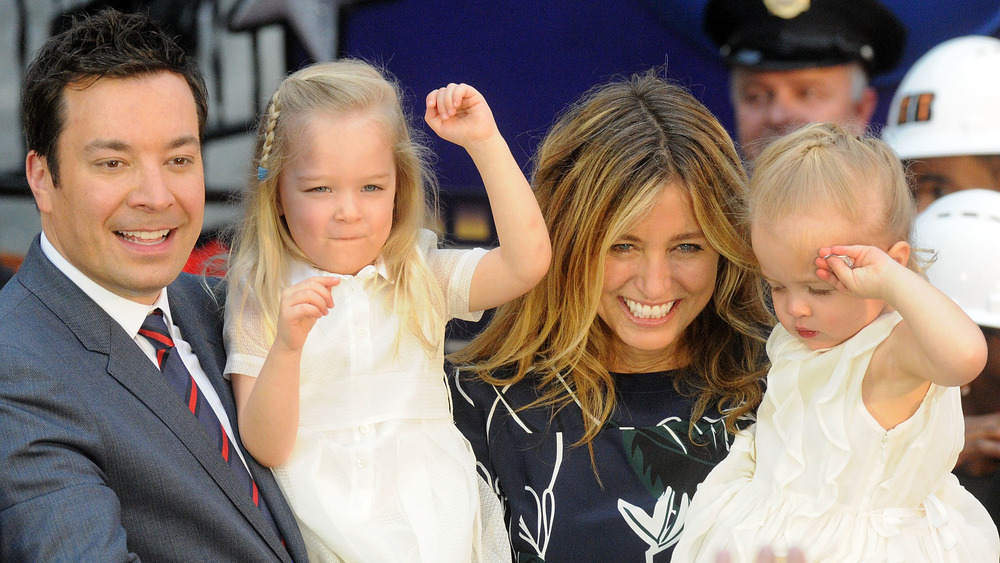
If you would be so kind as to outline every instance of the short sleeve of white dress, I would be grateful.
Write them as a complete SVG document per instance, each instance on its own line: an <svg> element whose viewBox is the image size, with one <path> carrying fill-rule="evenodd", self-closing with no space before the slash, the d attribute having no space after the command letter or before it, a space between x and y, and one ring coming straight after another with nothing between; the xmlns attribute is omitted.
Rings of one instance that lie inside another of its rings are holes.
<svg viewBox="0 0 1000 563"><path fill-rule="evenodd" d="M421 230L418 239L418 246L431 273L441 288L444 295L446 311L446 318L457 318L462 320L477 321L482 317L482 311L469 311L469 299L472 277L480 260L488 251L482 248L466 249L442 249L437 247L438 241L437 236L429 230Z"/></svg>
<svg viewBox="0 0 1000 563"><path fill-rule="evenodd" d="M253 294L248 295L245 303L241 303L241 292L230 287L225 309L224 344L226 349L227 357L224 375L228 380L233 373L254 377L258 376L273 341L274 337L268 334L262 312Z"/></svg>

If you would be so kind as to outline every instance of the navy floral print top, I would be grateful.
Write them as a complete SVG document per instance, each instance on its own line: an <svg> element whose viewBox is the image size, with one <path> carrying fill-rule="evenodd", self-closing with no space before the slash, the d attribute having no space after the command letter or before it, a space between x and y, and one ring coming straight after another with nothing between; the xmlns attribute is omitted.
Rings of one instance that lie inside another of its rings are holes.
<svg viewBox="0 0 1000 563"><path fill-rule="evenodd" d="M727 453L731 440L718 411L709 411L695 424L695 444L687 437L693 398L681 395L673 388L677 371L636 374L613 374L618 395L615 413L593 442L597 476L586 446L573 446L583 434L582 414L575 402L553 415L549 406L518 410L539 397L533 382L528 377L517 384L499 388L480 381L473 373L451 369L448 376L455 421L475 451L479 472L499 495L504 506L509 536L517 563L601 561L632 562L668 562L682 528L686 509L699 483Z"/></svg>

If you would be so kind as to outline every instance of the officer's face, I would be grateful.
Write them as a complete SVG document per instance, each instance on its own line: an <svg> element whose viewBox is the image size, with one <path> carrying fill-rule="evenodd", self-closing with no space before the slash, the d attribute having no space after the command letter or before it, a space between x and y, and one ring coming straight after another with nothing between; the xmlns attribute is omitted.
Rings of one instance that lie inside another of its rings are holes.
<svg viewBox="0 0 1000 563"><path fill-rule="evenodd" d="M808 123L834 121L855 134L861 134L866 129L875 107L876 95L873 89L864 86L864 76L858 65L846 64L833 66L782 71L766 71L735 67L731 74L731 95L734 107L738 138L744 155L751 161L774 139Z"/></svg>

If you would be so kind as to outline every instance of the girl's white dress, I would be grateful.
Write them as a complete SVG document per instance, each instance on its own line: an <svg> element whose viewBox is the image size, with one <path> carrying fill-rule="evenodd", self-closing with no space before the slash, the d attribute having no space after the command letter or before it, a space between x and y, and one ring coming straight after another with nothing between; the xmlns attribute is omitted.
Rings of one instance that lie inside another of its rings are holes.
<svg viewBox="0 0 1000 563"><path fill-rule="evenodd" d="M386 304L390 281L383 267L368 266L352 277L330 274L294 261L289 278L290 285L313 276L335 276L342 279L332 290L335 307L315 324L305 343L301 368L299 431L289 460L272 470L300 526L311 561L414 562L509 561L511 553L503 525L503 512L495 495L476 473L473 450L454 424L443 369L443 342L431 356ZM438 250L434 234L423 230L418 248L444 292L446 311L438 311L443 318L477 319L481 313L470 314L468 302L472 273L486 250ZM258 308L246 308L236 330L235 304L231 297L226 320L227 372L258 376L271 342L266 336ZM398 355L394 353L394 338L402 330Z"/></svg>
<svg viewBox="0 0 1000 563"><path fill-rule="evenodd" d="M964 444L959 388L931 385L920 407L908 420L887 431L868 413L861 396L862 381L873 352L900 320L899 313L884 314L843 344L815 352L778 324L766 346L773 365L767 378L767 390L755 424L739 434L729 454L699 487L688 510L685 528L671 560L677 563L714 562L717 551L727 549L736 562L752 562L759 546L772 545L779 552L796 544L803 548L808 562L913 562L996 563L1000 557L1000 537L985 508L950 473Z"/></svg>

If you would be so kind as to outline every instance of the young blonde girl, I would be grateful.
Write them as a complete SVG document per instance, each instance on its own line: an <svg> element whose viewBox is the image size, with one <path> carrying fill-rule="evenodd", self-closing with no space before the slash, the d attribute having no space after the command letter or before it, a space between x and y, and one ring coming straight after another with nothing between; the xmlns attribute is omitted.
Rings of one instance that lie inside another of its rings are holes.
<svg viewBox="0 0 1000 563"><path fill-rule="evenodd" d="M756 425L739 434L730 454L700 486L689 509L687 525L671 560L686 563L714 560L719 550L727 550L735 561L749 561L762 545L772 545L779 554L790 546L801 545L809 562L943 562L996 562L1000 556L1000 538L986 511L950 474L963 442L959 387L981 372L986 356L985 341L977 326L948 298L923 279L909 241L915 210L898 157L880 140L851 136L833 124L808 126L774 143L758 159L750 186L748 208L752 242L762 275L770 289L778 321L766 348L772 363Z"/></svg>
<svg viewBox="0 0 1000 563"><path fill-rule="evenodd" d="M510 560L496 500L476 475L472 451L452 422L443 374L443 327L448 317L478 318L473 312L493 307L527 291L545 274L551 252L547 233L533 194L501 135L482 96L470 86L451 84L427 95L425 120L440 137L465 147L480 170L493 210L500 246L492 250L438 250L434 234L422 228L429 219L434 186L424 163L423 150L410 135L396 86L365 62L344 60L310 66L287 77L274 93L263 119L254 157L259 171L247 194L245 217L232 249L226 321L227 365L237 402L242 439L249 453L272 469L300 525L313 561L481 561Z"/></svg>

